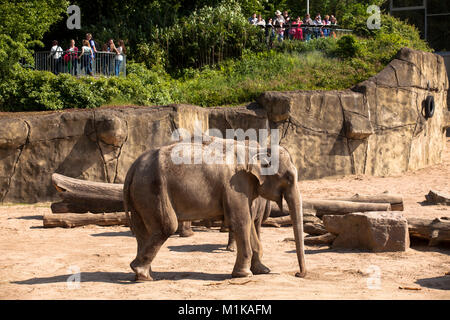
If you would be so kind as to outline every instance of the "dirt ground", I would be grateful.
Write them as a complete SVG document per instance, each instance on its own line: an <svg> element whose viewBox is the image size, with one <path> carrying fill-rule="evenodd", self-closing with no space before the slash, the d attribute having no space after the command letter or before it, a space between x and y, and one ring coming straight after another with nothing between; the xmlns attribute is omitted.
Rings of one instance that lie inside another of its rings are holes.
<svg viewBox="0 0 450 320"><path fill-rule="evenodd" d="M272 274L255 276L245 279L231 279L230 275L235 259L235 253L224 251L228 236L217 229L195 228L195 236L189 238L171 237L162 248L153 263L155 282L135 283L129 264L135 256L136 242L128 227L109 227L89 226L71 229L54 228L45 230L42 226L42 214L50 212L49 203L33 205L0 205L0 299L450 299L450 262L450 247L431 248L423 244L413 244L409 251L398 253L372 253L355 250L335 250L325 246L306 246L307 278L300 279L293 276L298 269L294 243L282 240L293 237L292 228L262 228L262 237L265 263L272 269ZM444 162L439 165L393 177L347 176L300 182L304 198L322 198L340 196L350 196L355 193L374 194L386 191L402 194L404 198L405 216L431 218L450 216L449 207L423 204L424 196L431 189L450 193L450 139L448 139Z"/></svg>

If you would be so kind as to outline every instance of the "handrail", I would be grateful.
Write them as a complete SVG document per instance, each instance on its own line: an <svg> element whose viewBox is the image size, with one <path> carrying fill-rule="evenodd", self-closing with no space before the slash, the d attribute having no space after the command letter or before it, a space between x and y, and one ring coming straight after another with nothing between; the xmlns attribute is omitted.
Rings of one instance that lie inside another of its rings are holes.
<svg viewBox="0 0 450 320"><path fill-rule="evenodd" d="M57 51L39 51L34 53L34 69L42 71L50 71L56 74L63 73L69 73L75 76L85 75L98 76L126 76L126 54L119 54L105 51L98 51L93 54L82 54L82 50L74 50L76 51L67 50Z"/></svg>

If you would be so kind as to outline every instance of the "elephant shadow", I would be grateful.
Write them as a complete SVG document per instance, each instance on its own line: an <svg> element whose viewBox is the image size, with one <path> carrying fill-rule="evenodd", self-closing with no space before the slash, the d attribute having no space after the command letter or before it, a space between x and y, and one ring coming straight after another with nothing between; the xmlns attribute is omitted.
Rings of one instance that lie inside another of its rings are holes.
<svg viewBox="0 0 450 320"><path fill-rule="evenodd" d="M448 275L444 275L446 276L441 276L429 278L425 278L416 280L416 283L420 285L421 287L425 287L433 289L444 290L450 290L450 276Z"/></svg>
<svg viewBox="0 0 450 320"><path fill-rule="evenodd" d="M91 234L91 236L96 237L124 237L128 236L130 237L134 237L134 235L130 232L132 231L121 231L119 232L105 232L93 234Z"/></svg>
<svg viewBox="0 0 450 320"><path fill-rule="evenodd" d="M128 285L137 283L139 282L135 282L135 273L131 272L102 272L80 272L79 277L80 284L89 282L102 283L107 283ZM162 280L182 280L186 279L212 281L221 281L231 279L231 274L219 274L199 272L176 272L172 271L168 272L163 272L153 271L152 276L155 281ZM24 280L16 281L11 281L12 284L25 285L33 285L57 283L72 282L68 280L73 278L74 274L66 274L64 275L60 275L49 277L36 277ZM148 282L150 285L151 281Z"/></svg>
<svg viewBox="0 0 450 320"><path fill-rule="evenodd" d="M218 253L229 252L227 251L226 250L226 245L224 244L200 244L196 245L188 245L168 246L168 247L170 251L181 252L195 252L214 253Z"/></svg>

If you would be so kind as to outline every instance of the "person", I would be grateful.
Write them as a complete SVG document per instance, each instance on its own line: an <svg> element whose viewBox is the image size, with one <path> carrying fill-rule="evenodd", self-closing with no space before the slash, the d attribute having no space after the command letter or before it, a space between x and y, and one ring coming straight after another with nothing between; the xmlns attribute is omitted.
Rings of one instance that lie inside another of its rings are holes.
<svg viewBox="0 0 450 320"><path fill-rule="evenodd" d="M284 11L283 13L283 17L284 21L285 21L283 25L284 25L284 33L288 35L289 39L292 39L291 31L290 29L292 21L291 21L289 16L288 11Z"/></svg>
<svg viewBox="0 0 450 320"><path fill-rule="evenodd" d="M301 17L298 17L297 20L292 22L292 25L290 30L292 31L293 39L298 40L303 40L303 31L301 27L301 26L303 23Z"/></svg>
<svg viewBox="0 0 450 320"><path fill-rule="evenodd" d="M328 37L330 34L330 28L325 27L331 25L330 17L329 15L325 15L324 20L323 18L322 23L324 27L322 29L322 34L324 37Z"/></svg>
<svg viewBox="0 0 450 320"><path fill-rule="evenodd" d="M269 18L267 24L266 22L265 36L266 34L267 43L269 47L272 47L273 41L273 37L274 39L275 35L273 23L273 19L271 18Z"/></svg>
<svg viewBox="0 0 450 320"><path fill-rule="evenodd" d="M115 75L118 76L119 76L120 72L120 68L122 63L124 59L124 56L122 55L126 54L126 50L124 45L124 41L123 40L119 40L118 43L118 47L115 47L116 56L115 57Z"/></svg>
<svg viewBox="0 0 450 320"><path fill-rule="evenodd" d="M313 22L314 27L315 26L314 30L314 34L315 38L319 38L322 34L322 20L320 14L321 13L318 13L315 18Z"/></svg>
<svg viewBox="0 0 450 320"><path fill-rule="evenodd" d="M275 17L273 20L274 25L276 26L277 24L279 25L281 23L285 23L285 20L283 16L282 16L280 11L278 9L275 13L276 16Z"/></svg>
<svg viewBox="0 0 450 320"><path fill-rule="evenodd" d="M337 25L337 21L335 17L333 16L335 15L331 15L330 20L330 25Z"/></svg>
<svg viewBox="0 0 450 320"><path fill-rule="evenodd" d="M256 25L261 27L265 27L266 24L264 18L263 20L261 14L259 14L257 18L257 20Z"/></svg>
<svg viewBox="0 0 450 320"><path fill-rule="evenodd" d="M81 66L82 70L84 67L85 71L85 75L93 75L92 72L92 68L93 52L92 48L91 48L88 40L83 40L83 44L81 52L79 59L81 59Z"/></svg>
<svg viewBox="0 0 450 320"><path fill-rule="evenodd" d="M50 51L51 65L52 72L56 75L58 75L62 69L62 58L63 52L62 48L58 45L58 41L57 40L53 40L52 42L52 46Z"/></svg>
<svg viewBox="0 0 450 320"><path fill-rule="evenodd" d="M310 14L306 14L305 19L304 18L303 24L307 26L305 29L306 42L307 40L308 42L311 38L312 32L310 27L309 26L313 25L313 22L311 18L310 19Z"/></svg>
<svg viewBox="0 0 450 320"><path fill-rule="evenodd" d="M97 51L96 44L91 33L87 33L86 36L86 40L88 40L90 47L92 51L92 57L91 64L91 68L93 71L93 66L92 66L95 62L95 59ZM95 70L98 71L100 70Z"/></svg>
<svg viewBox="0 0 450 320"><path fill-rule="evenodd" d="M284 23L282 22L280 22L276 30L277 36L278 41L281 42L284 40Z"/></svg>
<svg viewBox="0 0 450 320"><path fill-rule="evenodd" d="M76 40L72 39L70 41L70 45L65 56L65 60L67 60L68 70L69 73L76 76L78 75L78 49L75 45L75 41Z"/></svg>
<svg viewBox="0 0 450 320"><path fill-rule="evenodd" d="M335 15L331 15L330 20L330 25L333 26L337 26L337 21L335 17L333 16ZM336 33L334 27L331 32L331 33L334 39L335 37L336 39Z"/></svg>
<svg viewBox="0 0 450 320"><path fill-rule="evenodd" d="M283 26L285 22L285 20L280 11L278 9L275 14L276 14L276 16L274 20L273 20L276 31L277 37L279 42L283 41L284 37L284 30Z"/></svg>
<svg viewBox="0 0 450 320"><path fill-rule="evenodd" d="M255 25L256 25L257 21L257 17L256 13L253 13L252 15L248 20L250 24Z"/></svg>

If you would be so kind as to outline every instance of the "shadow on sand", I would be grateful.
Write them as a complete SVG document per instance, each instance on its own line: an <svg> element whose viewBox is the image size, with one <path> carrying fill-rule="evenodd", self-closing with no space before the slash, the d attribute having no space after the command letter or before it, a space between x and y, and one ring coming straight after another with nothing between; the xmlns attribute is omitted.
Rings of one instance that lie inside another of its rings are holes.
<svg viewBox="0 0 450 320"><path fill-rule="evenodd" d="M88 282L121 284L128 285L138 283L134 281L136 275L132 272L127 273L123 272L80 272L80 283ZM181 280L186 279L197 280L220 281L228 279L231 279L231 275L227 274L218 274L198 272L152 272L152 276L154 280ZM73 278L74 274L64 274L66 275L61 275L49 277L37 277L19 281L12 281L13 284L26 285L61 283L67 282L69 278Z"/></svg>
<svg viewBox="0 0 450 320"><path fill-rule="evenodd" d="M131 231L122 231L118 232L104 232L95 234L91 234L91 236L96 237L112 237L127 236L134 237Z"/></svg>
<svg viewBox="0 0 450 320"><path fill-rule="evenodd" d="M213 253L217 253L230 252L226 250L226 245L224 244L198 244L196 245L186 245L172 246L168 246L168 247L170 251L181 252L198 252Z"/></svg>
<svg viewBox="0 0 450 320"><path fill-rule="evenodd" d="M433 289L446 290L450 290L450 275L446 275L442 276L429 278L425 278L416 280L416 283L423 287L425 287Z"/></svg>

